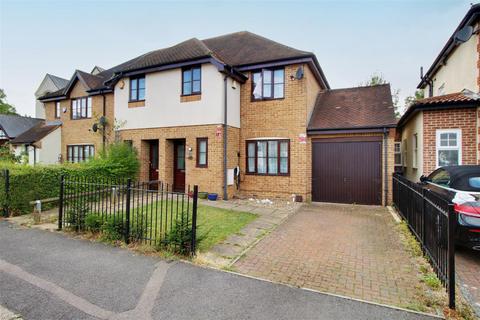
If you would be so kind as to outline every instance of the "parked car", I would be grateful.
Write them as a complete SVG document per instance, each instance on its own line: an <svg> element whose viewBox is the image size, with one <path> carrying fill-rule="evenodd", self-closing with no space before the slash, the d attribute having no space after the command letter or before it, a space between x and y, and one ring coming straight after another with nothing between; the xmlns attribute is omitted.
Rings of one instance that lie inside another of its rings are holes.
<svg viewBox="0 0 480 320"><path fill-rule="evenodd" d="M421 183L432 191L439 194L454 204L454 209L457 214L456 241L457 244L471 248L475 250L480 250L480 165L465 165L463 166L447 166L439 168L431 173L428 177L422 176L420 179Z"/></svg>

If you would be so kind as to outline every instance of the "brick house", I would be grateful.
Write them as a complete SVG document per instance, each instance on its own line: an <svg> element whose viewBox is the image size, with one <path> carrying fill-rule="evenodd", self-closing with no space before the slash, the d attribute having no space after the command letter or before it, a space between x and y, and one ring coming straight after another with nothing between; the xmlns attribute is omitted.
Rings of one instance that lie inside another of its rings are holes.
<svg viewBox="0 0 480 320"><path fill-rule="evenodd" d="M480 89L480 4L472 6L422 79L417 88L424 90L427 97L412 104L398 122L398 140L395 147L396 157L396 163L408 178L415 181L419 179L421 175L427 175L440 166L476 164L480 163L479 129L480 125L480 97L478 93Z"/></svg>
<svg viewBox="0 0 480 320"><path fill-rule="evenodd" d="M102 141L87 134L87 129L94 124L88 112L104 114L108 124L117 121L115 137L132 144L138 152L141 161L140 180L162 180L178 191L184 191L188 185L198 184L201 191L214 192L223 198L242 196L295 198L304 200L385 204L389 201L388 179L393 171L393 143L395 120L389 86L384 86L331 90L324 74L314 54L289 47L249 32L239 32L203 40L190 39L168 48L152 51L95 75L76 71L66 89L40 97L46 104L47 119L53 118L59 104L62 124L62 152L67 160L71 160L67 146L84 144L89 142L97 148ZM88 121L72 119L72 107L79 104L73 101L83 97L91 100L92 111L76 111L86 114ZM326 165L339 169L334 176L327 170L314 169ZM327 191L326 184L335 185L336 194ZM327 152L331 159L321 158Z"/></svg>

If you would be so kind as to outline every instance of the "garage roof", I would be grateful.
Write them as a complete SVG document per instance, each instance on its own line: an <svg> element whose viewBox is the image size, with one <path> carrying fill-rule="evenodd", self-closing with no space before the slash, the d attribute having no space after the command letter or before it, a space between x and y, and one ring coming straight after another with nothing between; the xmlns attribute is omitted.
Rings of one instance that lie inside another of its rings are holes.
<svg viewBox="0 0 480 320"><path fill-rule="evenodd" d="M307 130L310 132L328 130L339 130L364 129L394 127L396 126L396 121L390 88L389 84L380 85L339 89L323 91L318 94L313 112Z"/></svg>

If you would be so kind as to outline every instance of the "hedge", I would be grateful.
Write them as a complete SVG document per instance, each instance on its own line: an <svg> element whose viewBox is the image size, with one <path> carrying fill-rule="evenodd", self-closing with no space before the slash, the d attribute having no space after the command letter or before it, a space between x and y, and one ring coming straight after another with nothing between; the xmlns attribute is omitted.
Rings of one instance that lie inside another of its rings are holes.
<svg viewBox="0 0 480 320"><path fill-rule="evenodd" d="M7 205L9 209L9 213L15 215L28 213L32 212L32 205L28 204L32 201L50 198L59 197L60 181L62 175L73 177L92 179L98 179L107 178L111 179L126 178L135 178L137 174L139 165L136 155L131 148L124 145L112 145L106 151L101 153L94 159L86 163L78 164L73 164L67 163L59 165L38 165L34 167L10 162L0 162L0 170L9 169L10 185L8 199L5 190L5 178L2 171L0 174L0 205L3 210Z"/></svg>

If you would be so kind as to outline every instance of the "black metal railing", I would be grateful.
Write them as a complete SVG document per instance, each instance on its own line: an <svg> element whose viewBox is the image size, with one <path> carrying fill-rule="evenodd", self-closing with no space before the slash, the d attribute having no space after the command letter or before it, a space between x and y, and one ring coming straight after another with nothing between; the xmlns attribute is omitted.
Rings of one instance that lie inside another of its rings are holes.
<svg viewBox="0 0 480 320"><path fill-rule="evenodd" d="M127 243L133 241L157 246L174 248L178 252L195 254L196 244L198 186L194 186L193 191L185 193L172 191L169 185L159 181L135 182L130 179L120 180L79 178L62 176L60 184L60 191L58 229L66 228L79 232L90 230L110 232L117 236Z"/></svg>
<svg viewBox="0 0 480 320"><path fill-rule="evenodd" d="M393 202L395 207L402 217L407 223L410 229L420 243L424 254L428 257L429 261L438 277L447 290L449 298L449 304L450 308L455 308L455 253L454 236L456 221L456 216L453 208L453 204L427 188L411 181L400 175L395 173L393 176Z"/></svg>

